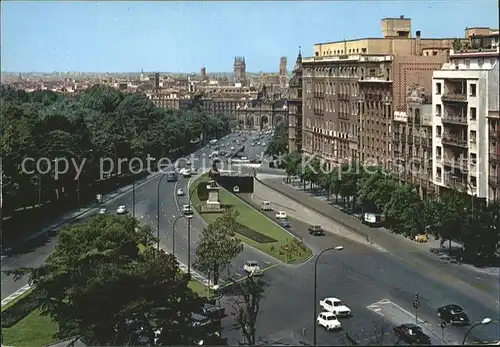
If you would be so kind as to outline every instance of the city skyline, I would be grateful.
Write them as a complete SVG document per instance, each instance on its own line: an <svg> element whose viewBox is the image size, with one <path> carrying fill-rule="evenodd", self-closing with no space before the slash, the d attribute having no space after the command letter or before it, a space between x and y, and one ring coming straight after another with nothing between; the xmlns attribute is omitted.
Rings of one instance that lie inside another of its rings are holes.
<svg viewBox="0 0 500 347"><path fill-rule="evenodd" d="M421 1L414 3L399 1L377 2L224 2L196 3L186 2L122 3L4 2L2 8L2 72L42 72L65 71L106 73L142 71L197 72L205 66L208 73L232 71L234 56L245 56L249 72L273 72L278 70L280 56L288 56L288 70L291 70L300 45L304 56L311 56L313 43L346 40L364 37L380 37L380 18L405 16L412 19L412 33L419 29L424 37L463 37L465 27L483 26L498 27L497 3L492 1L450 3ZM443 13L454 20L443 25Z"/></svg>

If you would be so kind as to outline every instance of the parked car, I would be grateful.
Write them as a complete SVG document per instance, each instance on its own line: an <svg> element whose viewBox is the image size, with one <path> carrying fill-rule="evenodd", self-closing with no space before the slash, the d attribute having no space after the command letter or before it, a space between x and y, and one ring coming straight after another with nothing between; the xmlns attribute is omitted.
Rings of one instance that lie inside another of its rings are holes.
<svg viewBox="0 0 500 347"><path fill-rule="evenodd" d="M106 214L107 213L107 209L106 208L102 208L99 210L99 214Z"/></svg>
<svg viewBox="0 0 500 347"><path fill-rule="evenodd" d="M327 298L323 299L325 300L320 300L320 305L323 309L325 311L331 312L340 317L347 317L351 316L351 310L345 305L343 303L340 299L334 297L331 297Z"/></svg>
<svg viewBox="0 0 500 347"><path fill-rule="evenodd" d="M258 274L262 271L261 270L259 266L257 261L246 261L243 267L243 270L251 275Z"/></svg>
<svg viewBox="0 0 500 347"><path fill-rule="evenodd" d="M221 318L225 316L225 308L216 306L209 303L207 303L202 306L202 314L212 319L217 321L221 319Z"/></svg>
<svg viewBox="0 0 500 347"><path fill-rule="evenodd" d="M279 219L278 222L279 225L285 228L289 228L290 227L290 223L288 219Z"/></svg>
<svg viewBox="0 0 500 347"><path fill-rule="evenodd" d="M261 206L260 205L261 210L266 211L272 211L272 209L270 201L262 201Z"/></svg>
<svg viewBox="0 0 500 347"><path fill-rule="evenodd" d="M310 225L308 228L309 234L316 236L319 236L324 235L324 231L322 227L319 225Z"/></svg>
<svg viewBox="0 0 500 347"><path fill-rule="evenodd" d="M189 215L193 214L193 211L190 205L183 205L182 209L182 213L185 215Z"/></svg>
<svg viewBox="0 0 500 347"><path fill-rule="evenodd" d="M127 213L126 207L125 205L122 205L118 206L118 207L116 211L117 214L123 214Z"/></svg>
<svg viewBox="0 0 500 347"><path fill-rule="evenodd" d="M192 327L202 329L207 329L213 326L213 324L212 320L208 317L204 315L197 313L191 313L191 323Z"/></svg>
<svg viewBox="0 0 500 347"><path fill-rule="evenodd" d="M325 311L320 313L317 318L317 325L323 327L328 331L340 330L342 328L340 322L334 313Z"/></svg>
<svg viewBox="0 0 500 347"><path fill-rule="evenodd" d="M184 190L180 188L180 189L177 190L177 196L184 196L185 194Z"/></svg>
<svg viewBox="0 0 500 347"><path fill-rule="evenodd" d="M437 316L441 318L444 321L450 324L455 325L469 325L470 323L469 319L467 315L464 311L463 308L458 305L454 304L451 304L444 306L437 309Z"/></svg>
<svg viewBox="0 0 500 347"><path fill-rule="evenodd" d="M280 211L276 213L276 218L279 219L286 219L287 217L287 216L286 212L282 211Z"/></svg>
<svg viewBox="0 0 500 347"><path fill-rule="evenodd" d="M430 345L431 343L430 337L424 333L420 327L411 323L407 323L393 328L395 334L398 339L399 340L409 344L422 345Z"/></svg>

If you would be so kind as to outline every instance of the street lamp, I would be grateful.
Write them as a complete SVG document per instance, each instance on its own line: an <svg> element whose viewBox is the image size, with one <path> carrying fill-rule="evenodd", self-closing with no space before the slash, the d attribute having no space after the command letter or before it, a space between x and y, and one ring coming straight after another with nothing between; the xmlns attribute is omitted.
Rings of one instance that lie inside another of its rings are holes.
<svg viewBox="0 0 500 347"><path fill-rule="evenodd" d="M183 218L187 219L188 227L188 275L190 275L191 261L190 262L191 255L190 250L191 252L191 246L190 248L191 243L190 236L191 232L190 228L191 224L191 220L193 217L192 213L191 215L183 215L177 216L174 220L172 228L172 254L175 258L175 227L176 223L179 219Z"/></svg>
<svg viewBox="0 0 500 347"><path fill-rule="evenodd" d="M329 251L341 251L343 248L343 246L337 246L335 247L331 247L326 249L319 253L315 261L314 270L314 292L313 299L314 297L313 314L314 314L313 321L313 346L317 346L317 335L316 337L317 326L316 322L317 316L317 270L318 262L321 256L325 253Z"/></svg>
<svg viewBox="0 0 500 347"><path fill-rule="evenodd" d="M472 330L476 327L480 325L486 325L491 323L492 321L492 319L487 317L485 318L484 318L480 321L471 326L465 335L463 341L462 340L462 345L464 345L466 341L467 337Z"/></svg>

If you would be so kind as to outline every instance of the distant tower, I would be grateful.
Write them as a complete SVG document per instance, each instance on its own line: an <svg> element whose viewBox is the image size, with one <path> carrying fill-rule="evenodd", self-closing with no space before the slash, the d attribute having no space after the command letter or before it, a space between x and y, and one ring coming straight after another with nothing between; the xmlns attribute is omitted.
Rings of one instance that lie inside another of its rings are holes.
<svg viewBox="0 0 500 347"><path fill-rule="evenodd" d="M287 80L287 57L281 57L280 62L279 72L280 86L282 88L286 88Z"/></svg>
<svg viewBox="0 0 500 347"><path fill-rule="evenodd" d="M160 75L159 73L155 73L154 78L154 84L156 89L159 89L160 83Z"/></svg>
<svg viewBox="0 0 500 347"><path fill-rule="evenodd" d="M202 67L200 71L201 79L204 80L206 79L206 67Z"/></svg>
<svg viewBox="0 0 500 347"><path fill-rule="evenodd" d="M244 84L246 80L246 67L245 58L243 57L235 57L233 68L234 74L234 82L236 83L240 83Z"/></svg>
<svg viewBox="0 0 500 347"><path fill-rule="evenodd" d="M143 68L142 70L141 68L140 81L144 81L145 80Z"/></svg>

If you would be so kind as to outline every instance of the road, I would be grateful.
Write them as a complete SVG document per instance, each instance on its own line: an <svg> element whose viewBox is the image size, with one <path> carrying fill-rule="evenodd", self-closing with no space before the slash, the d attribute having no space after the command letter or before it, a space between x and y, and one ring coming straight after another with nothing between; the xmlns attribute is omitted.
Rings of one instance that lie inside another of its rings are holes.
<svg viewBox="0 0 500 347"><path fill-rule="evenodd" d="M24 247L26 251L7 256L2 256L1 298L4 299L27 284L27 278L23 278L17 281L13 280L12 276L7 276L2 272L24 267L35 267L41 265L54 248L56 243L55 232L45 238L33 240L28 246ZM172 245L171 237L173 221L178 214L179 209L176 203L175 189L179 187L186 187L187 179L181 178L177 183L162 181L160 189L160 228L161 244L165 246L167 251L171 251ZM136 209L135 207L136 216L141 223L151 225L156 232L157 221L157 187L160 175L136 187L135 193ZM187 240L183 240L187 234L184 230L188 225L181 219L176 226L178 230L176 244L176 254L182 263L187 264ZM110 212L114 212L119 205L125 205L131 211L133 192L129 191L102 205ZM206 146L192 155L199 160L193 160L193 165L198 168L210 166L208 158L210 150ZM195 245L203 226L199 220L192 220L192 240L191 245ZM269 260L267 256L259 252L252 259L261 260L265 265ZM249 156L255 156L264 150L262 147L247 147L251 148ZM98 213L98 209L93 209L84 215L79 221ZM242 261L243 258L249 256L246 250L237 261ZM182 168L186 160L179 160L179 164ZM231 140L227 139L222 141L229 144ZM196 247L191 247L192 254ZM195 258L191 257L192 263ZM232 272L240 271L238 269Z"/></svg>

